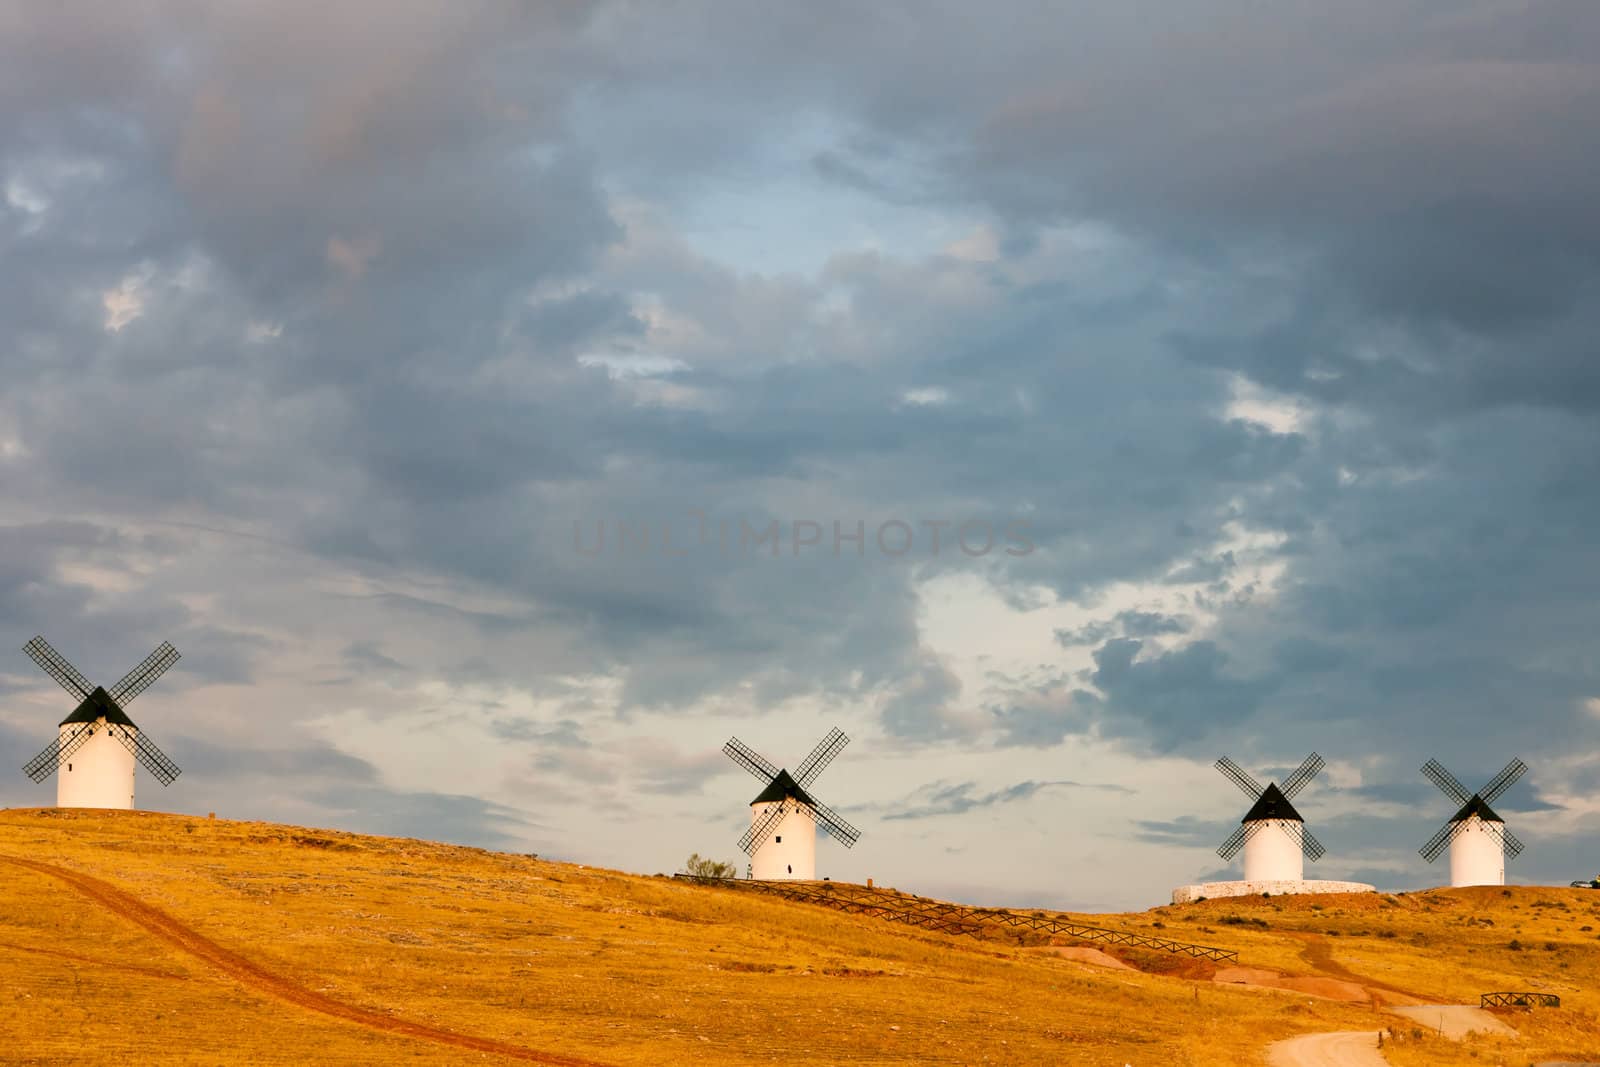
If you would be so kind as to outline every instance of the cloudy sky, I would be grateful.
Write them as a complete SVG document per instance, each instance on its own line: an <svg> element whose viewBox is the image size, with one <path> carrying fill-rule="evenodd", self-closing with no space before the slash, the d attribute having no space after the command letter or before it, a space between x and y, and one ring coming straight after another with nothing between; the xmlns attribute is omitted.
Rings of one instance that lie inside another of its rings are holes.
<svg viewBox="0 0 1600 1067"><path fill-rule="evenodd" d="M986 4L398 3L4 5L0 33L0 649L0 805L52 804L17 768L47 742L71 703L19 650L41 632L93 679L110 683L165 638L184 660L130 710L186 773L167 790L140 772L140 807L443 838L655 873L697 851L731 858L757 784L718 752L731 732L791 768L835 724L853 738L817 792L864 832L855 849L819 843L820 873L970 900L1106 908L1160 903L1172 885L1227 870L1213 854L1247 803L1210 765L1226 753L1265 779L1319 750L1330 764L1299 805L1330 854L1309 871L1407 889L1448 878L1415 854L1452 807L1416 770L1434 755L1475 786L1520 754L1533 768L1498 807L1529 846L1512 880L1565 880L1600 870L1600 62L1600 10L1588 0L1351 0L1337 5L1236 0Z"/></svg>

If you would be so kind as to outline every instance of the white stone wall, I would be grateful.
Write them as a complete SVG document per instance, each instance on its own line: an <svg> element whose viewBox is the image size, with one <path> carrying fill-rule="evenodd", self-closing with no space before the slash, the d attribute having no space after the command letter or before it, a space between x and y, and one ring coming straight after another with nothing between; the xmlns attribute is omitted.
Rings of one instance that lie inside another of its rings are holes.
<svg viewBox="0 0 1600 1067"><path fill-rule="evenodd" d="M759 880L815 880L816 825L812 819L796 810L796 801L787 801L787 809L772 832L751 858L752 878ZM752 824L764 818L777 804L751 804Z"/></svg>
<svg viewBox="0 0 1600 1067"><path fill-rule="evenodd" d="M1271 880L1257 881L1239 881L1206 883L1181 886L1172 891L1172 904L1192 903L1202 898L1213 899L1267 894L1272 896L1326 893L1366 893L1377 892L1371 884L1325 880Z"/></svg>
<svg viewBox="0 0 1600 1067"><path fill-rule="evenodd" d="M58 766L58 788L57 807L73 807L130 809L134 807L135 758L118 739L111 736L110 729L102 718L94 723L95 734ZM84 728L84 724L69 724L59 728L63 747L70 735ZM120 732L124 727L113 727Z"/></svg>

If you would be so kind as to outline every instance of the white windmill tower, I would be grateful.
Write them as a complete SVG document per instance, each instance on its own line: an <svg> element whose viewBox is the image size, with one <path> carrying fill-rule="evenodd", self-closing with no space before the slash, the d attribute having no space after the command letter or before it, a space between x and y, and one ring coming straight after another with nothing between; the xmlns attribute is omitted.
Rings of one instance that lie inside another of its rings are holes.
<svg viewBox="0 0 1600 1067"><path fill-rule="evenodd" d="M727 742L722 751L766 785L750 803L751 825L739 841L739 847L751 857L751 878L758 880L815 880L816 828L818 824L848 848L860 837L859 832L806 790L850 740L839 729L832 729L804 760L793 775L776 766L735 737Z"/></svg>
<svg viewBox="0 0 1600 1067"><path fill-rule="evenodd" d="M143 765L165 786L181 773L178 767L145 736L124 711L124 706L145 690L180 657L177 650L165 642L109 690L94 686L39 635L23 647L26 653L81 703L59 725L57 739L24 766L25 773L37 783L59 771L57 806L128 809L134 806L135 762Z"/></svg>
<svg viewBox="0 0 1600 1067"><path fill-rule="evenodd" d="M1457 813L1418 851L1430 864L1449 846L1452 887L1505 884L1505 859L1517 857L1525 848L1490 805L1507 791L1529 768L1518 758L1514 758L1492 780L1476 793L1471 793L1437 760L1430 759L1421 769L1423 774L1456 803L1461 805Z"/></svg>
<svg viewBox="0 0 1600 1067"><path fill-rule="evenodd" d="M1303 859L1319 860L1326 850L1305 827L1303 819L1290 802L1325 765L1321 757L1313 751L1281 787L1271 781L1264 787L1226 756L1217 761L1216 767L1255 801L1241 821L1239 829L1217 850L1220 857L1230 861L1243 849L1245 883L1304 881Z"/></svg>

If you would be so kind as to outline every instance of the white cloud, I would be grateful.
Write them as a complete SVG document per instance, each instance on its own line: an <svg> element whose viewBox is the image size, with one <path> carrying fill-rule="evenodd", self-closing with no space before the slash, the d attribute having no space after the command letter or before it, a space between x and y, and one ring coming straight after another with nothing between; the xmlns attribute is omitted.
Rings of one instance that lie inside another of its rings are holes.
<svg viewBox="0 0 1600 1067"><path fill-rule="evenodd" d="M907 389L901 393L901 403L908 406L918 407L933 406L942 406L948 403L950 399L949 391L941 387L923 387Z"/></svg>
<svg viewBox="0 0 1600 1067"><path fill-rule="evenodd" d="M945 253L956 258L979 262L994 262L1000 258L999 238L992 229L986 226L979 226L969 234L947 245L944 249Z"/></svg>
<svg viewBox="0 0 1600 1067"><path fill-rule="evenodd" d="M121 281L118 286L102 293L102 306L104 313L103 328L108 332L120 332L124 327L143 316L146 302L147 278L142 274L130 274Z"/></svg>
<svg viewBox="0 0 1600 1067"><path fill-rule="evenodd" d="M1294 399L1271 391L1240 375L1236 374L1231 377L1231 398L1224 415L1230 419L1239 419L1266 427L1275 433L1284 434L1303 432L1308 421L1306 405Z"/></svg>

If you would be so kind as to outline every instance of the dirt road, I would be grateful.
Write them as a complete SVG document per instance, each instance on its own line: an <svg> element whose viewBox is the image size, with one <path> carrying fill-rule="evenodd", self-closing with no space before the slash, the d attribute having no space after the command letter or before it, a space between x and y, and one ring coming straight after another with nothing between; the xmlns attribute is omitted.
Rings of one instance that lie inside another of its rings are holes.
<svg viewBox="0 0 1600 1067"><path fill-rule="evenodd" d="M1276 1043L1267 1049L1269 1067L1389 1067L1388 1062L1378 1050L1378 1036L1376 1031L1361 1032L1341 1032L1305 1035Z"/></svg>
<svg viewBox="0 0 1600 1067"><path fill-rule="evenodd" d="M1367 990L1374 1002L1384 1006L1424 1004L1426 998L1374 977L1354 972L1333 958L1332 946L1324 935L1291 932L1289 936L1297 937L1305 943L1300 955L1314 970L1324 975L1359 984Z"/></svg>
<svg viewBox="0 0 1600 1067"><path fill-rule="evenodd" d="M86 898L229 977L293 1005L370 1029L478 1052L557 1067L601 1067L592 1061L527 1049L493 1040L454 1032L398 1018L327 997L268 970L212 940L176 918L105 881L66 868L17 857L0 855L0 860L60 880Z"/></svg>
<svg viewBox="0 0 1600 1067"><path fill-rule="evenodd" d="M1444 1036L1453 1040L1462 1040L1468 1033L1477 1032L1512 1037L1517 1036L1516 1031L1491 1013L1476 1007L1461 1005L1420 1005L1390 1008L1395 1012L1404 1015L1433 1030L1442 1032Z"/></svg>

